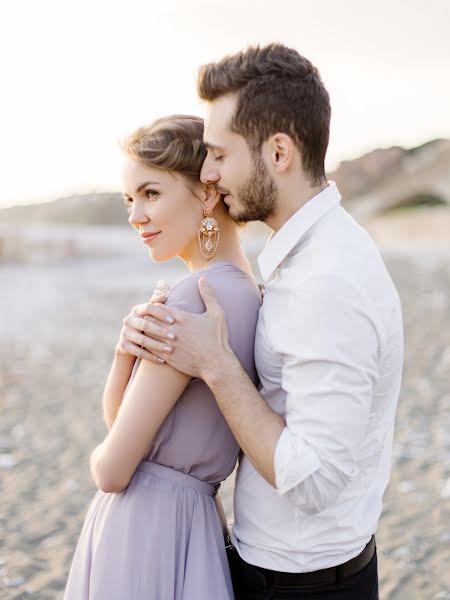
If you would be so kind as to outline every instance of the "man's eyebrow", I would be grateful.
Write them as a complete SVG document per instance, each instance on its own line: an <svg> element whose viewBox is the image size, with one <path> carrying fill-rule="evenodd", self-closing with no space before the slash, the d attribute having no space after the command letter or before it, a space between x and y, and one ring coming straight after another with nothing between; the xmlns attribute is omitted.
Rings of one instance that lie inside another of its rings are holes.
<svg viewBox="0 0 450 600"><path fill-rule="evenodd" d="M142 189L148 185L160 185L160 183L158 182L152 181L148 181L143 183L137 188L135 193L138 194ZM125 197L129 197L129 195L125 193L122 195Z"/></svg>
<svg viewBox="0 0 450 600"><path fill-rule="evenodd" d="M224 151L225 149L222 147L211 143L206 141L204 141L205 146L209 149L214 150Z"/></svg>

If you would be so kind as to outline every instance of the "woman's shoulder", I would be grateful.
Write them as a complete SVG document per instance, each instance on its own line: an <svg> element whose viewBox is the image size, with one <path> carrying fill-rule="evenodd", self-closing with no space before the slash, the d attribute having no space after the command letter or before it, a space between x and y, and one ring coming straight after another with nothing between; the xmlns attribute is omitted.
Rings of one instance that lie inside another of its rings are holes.
<svg viewBox="0 0 450 600"><path fill-rule="evenodd" d="M256 281L252 276L231 263L221 262L201 270L190 273L176 282L169 291L166 304L182 308L191 312L201 313L206 310L198 288L199 279L204 275L223 308L226 312L232 300L235 306L238 301L242 309L257 310L261 303L261 295Z"/></svg>

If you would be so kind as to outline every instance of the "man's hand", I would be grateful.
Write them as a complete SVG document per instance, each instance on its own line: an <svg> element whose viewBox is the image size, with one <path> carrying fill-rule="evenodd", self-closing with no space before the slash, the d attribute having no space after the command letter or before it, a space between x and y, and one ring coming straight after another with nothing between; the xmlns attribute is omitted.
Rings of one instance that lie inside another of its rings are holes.
<svg viewBox="0 0 450 600"><path fill-rule="evenodd" d="M191 313L172 307L164 307L166 289L159 286L155 290L149 304L137 305L125 319L117 351L148 359L158 363L167 362L181 372L204 379L220 365L221 356L225 353L232 354L228 341L228 332L224 313L205 277L199 279L199 290L207 311L200 315Z"/></svg>
<svg viewBox="0 0 450 600"><path fill-rule="evenodd" d="M224 313L205 277L199 279L199 291L205 304L206 312L199 315L184 311L175 307L165 307L165 290L159 286L155 291L149 304L137 305L125 320L121 338L124 349L136 356L141 356L155 362L167 362L181 372L204 379L210 370L220 365L220 357L225 352L232 353L228 344L228 333Z"/></svg>
<svg viewBox="0 0 450 600"><path fill-rule="evenodd" d="M173 350L169 353L165 352L160 355L167 362L178 370L192 376L207 380L209 374L220 366L221 358L226 353L232 354L228 341L229 337L224 312L205 277L200 277L199 282L199 291L207 310L201 314L194 314L174 308L170 311L175 319L175 324L171 327L176 337L172 342Z"/></svg>

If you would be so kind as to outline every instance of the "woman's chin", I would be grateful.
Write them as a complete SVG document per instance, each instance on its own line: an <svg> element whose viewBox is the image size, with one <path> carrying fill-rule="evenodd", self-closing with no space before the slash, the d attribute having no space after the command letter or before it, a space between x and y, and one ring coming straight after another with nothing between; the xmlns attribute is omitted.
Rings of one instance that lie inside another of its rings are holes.
<svg viewBox="0 0 450 600"><path fill-rule="evenodd" d="M166 262L167 261L174 257L176 255L159 252L156 249L152 248L150 249L149 250L149 255L152 261L156 263Z"/></svg>

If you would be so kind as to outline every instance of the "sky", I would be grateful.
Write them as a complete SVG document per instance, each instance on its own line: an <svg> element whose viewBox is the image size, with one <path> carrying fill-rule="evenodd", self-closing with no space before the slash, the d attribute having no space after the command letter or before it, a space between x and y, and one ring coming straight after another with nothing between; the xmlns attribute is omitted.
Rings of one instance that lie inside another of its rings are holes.
<svg viewBox="0 0 450 600"><path fill-rule="evenodd" d="M450 137L450 1L444 0L163 0L17 0L0 3L0 207L50 200L67 194L120 189L121 155L117 141L135 128L165 114L177 113L204 114L204 105L197 99L195 83L198 67L249 45L278 41L293 47L316 64L330 93L332 108L331 136L326 166L331 171L343 160L352 159L375 148L396 145L411 147L438 137Z"/></svg>

